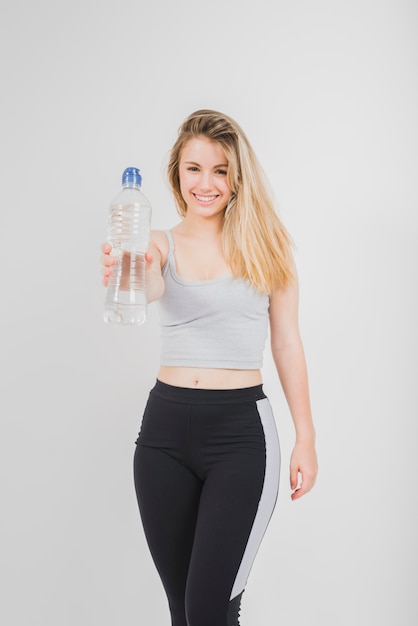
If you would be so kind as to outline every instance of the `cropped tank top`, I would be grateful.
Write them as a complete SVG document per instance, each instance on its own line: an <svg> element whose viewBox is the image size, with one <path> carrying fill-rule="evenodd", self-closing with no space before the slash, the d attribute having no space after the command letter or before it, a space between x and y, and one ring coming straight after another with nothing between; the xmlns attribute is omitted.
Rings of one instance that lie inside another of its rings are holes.
<svg viewBox="0 0 418 626"><path fill-rule="evenodd" d="M215 279L195 281L184 280L177 274L174 251L174 241L170 231L166 231L169 244L169 253L162 271L165 282L165 290L159 302L159 309L161 329L161 365L212 368L241 369L260 369L263 362L263 353L268 330L269 297L256 289L246 280L233 278L231 274Z"/></svg>

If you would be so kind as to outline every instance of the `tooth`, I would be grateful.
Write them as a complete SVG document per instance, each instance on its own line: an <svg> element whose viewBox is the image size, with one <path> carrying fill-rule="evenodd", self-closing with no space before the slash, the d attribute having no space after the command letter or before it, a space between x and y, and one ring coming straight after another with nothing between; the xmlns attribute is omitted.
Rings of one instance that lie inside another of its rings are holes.
<svg viewBox="0 0 418 626"><path fill-rule="evenodd" d="M200 196L196 195L197 199L204 202L209 202L214 200L216 196Z"/></svg>

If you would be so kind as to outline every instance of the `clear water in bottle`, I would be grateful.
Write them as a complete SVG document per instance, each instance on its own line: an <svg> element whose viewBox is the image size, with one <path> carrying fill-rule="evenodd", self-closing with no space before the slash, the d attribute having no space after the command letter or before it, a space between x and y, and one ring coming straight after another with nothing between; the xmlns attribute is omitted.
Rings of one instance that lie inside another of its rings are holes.
<svg viewBox="0 0 418 626"><path fill-rule="evenodd" d="M117 262L109 279L104 310L104 322L128 325L141 325L146 321L147 313L147 306L145 284L145 253L148 247L150 233L151 215L151 204L141 190L142 178L137 168L126 168L122 177L122 190L111 203L109 213L107 239L112 246L111 254L117 258Z"/></svg>

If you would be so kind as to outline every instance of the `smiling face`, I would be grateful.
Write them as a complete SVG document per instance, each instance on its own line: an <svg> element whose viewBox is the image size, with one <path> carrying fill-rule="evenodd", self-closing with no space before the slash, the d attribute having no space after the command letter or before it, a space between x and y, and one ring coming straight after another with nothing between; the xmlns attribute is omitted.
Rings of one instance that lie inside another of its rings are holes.
<svg viewBox="0 0 418 626"><path fill-rule="evenodd" d="M187 214L194 214L203 217L210 217L221 215L225 209L232 194L228 181L228 161L220 144L209 140L203 136L189 140L182 148L179 165L179 176L181 193L187 206Z"/></svg>

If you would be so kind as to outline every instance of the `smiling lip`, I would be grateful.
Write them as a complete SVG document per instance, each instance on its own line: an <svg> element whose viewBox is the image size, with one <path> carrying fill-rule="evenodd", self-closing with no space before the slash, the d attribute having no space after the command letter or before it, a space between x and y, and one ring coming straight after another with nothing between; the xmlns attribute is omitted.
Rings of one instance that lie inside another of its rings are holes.
<svg viewBox="0 0 418 626"><path fill-rule="evenodd" d="M216 195L205 196L203 195L193 194L194 196L199 202L208 203L212 202L217 199L218 196Z"/></svg>

